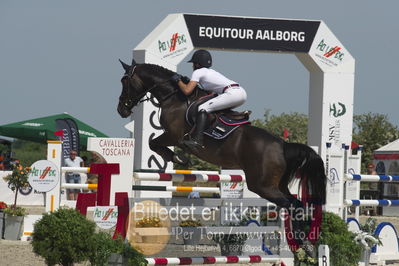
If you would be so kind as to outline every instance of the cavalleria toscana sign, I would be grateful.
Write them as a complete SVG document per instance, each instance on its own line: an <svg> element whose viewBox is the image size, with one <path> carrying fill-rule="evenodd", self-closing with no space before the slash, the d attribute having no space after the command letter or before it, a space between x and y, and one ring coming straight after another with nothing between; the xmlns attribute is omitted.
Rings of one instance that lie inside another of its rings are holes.
<svg viewBox="0 0 399 266"><path fill-rule="evenodd" d="M36 191L41 192L46 192L50 191L55 188L58 183L60 178L59 174L59 170L56 165L52 162L47 160L39 160L32 164L28 180L30 184Z"/></svg>

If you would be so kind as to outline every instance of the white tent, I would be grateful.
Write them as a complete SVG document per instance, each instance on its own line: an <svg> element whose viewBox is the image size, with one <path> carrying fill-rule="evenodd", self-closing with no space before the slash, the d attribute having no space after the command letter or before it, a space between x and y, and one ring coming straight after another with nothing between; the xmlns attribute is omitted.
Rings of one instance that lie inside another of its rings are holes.
<svg viewBox="0 0 399 266"><path fill-rule="evenodd" d="M378 174L383 175L388 175L399 176L399 139L398 139L374 151L374 159L373 161L376 166L376 170ZM383 183L383 199L399 199L399 183ZM383 207L383 215L391 215L396 216L398 215L396 207Z"/></svg>
<svg viewBox="0 0 399 266"><path fill-rule="evenodd" d="M379 148L380 149L375 150L375 154L399 154L399 139L396 140L386 145Z"/></svg>
<svg viewBox="0 0 399 266"><path fill-rule="evenodd" d="M376 170L378 174L389 175L399 175L399 139L398 139L374 151L374 162L376 166Z"/></svg>

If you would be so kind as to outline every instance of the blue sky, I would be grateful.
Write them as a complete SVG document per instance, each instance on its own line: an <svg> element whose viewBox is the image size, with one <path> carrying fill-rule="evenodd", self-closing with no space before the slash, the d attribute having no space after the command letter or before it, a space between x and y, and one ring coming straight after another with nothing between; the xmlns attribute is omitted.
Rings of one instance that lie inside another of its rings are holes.
<svg viewBox="0 0 399 266"><path fill-rule="evenodd" d="M395 0L376 1L360 0L327 2L314 0L300 1L275 1L255 0L251 1L215 0L188 1L180 0L158 1L108 1L100 0L72 1L55 1L1 0L0 5L0 77L1 109L0 124L8 123L65 112L74 116L113 137L127 137L130 133L122 126L130 121L119 117L116 107L121 90L120 79L123 71L117 59L130 62L133 48L142 40L170 13L193 13L278 18L323 20L356 60L355 92L354 113L360 114L369 112L387 114L389 121L395 125L399 125L398 105L399 91L397 78L399 74L397 46L399 42L399 24L396 18L399 2ZM248 93L248 102L241 108L253 110L253 118L262 118L266 109L271 109L273 114L296 112L308 114L308 89L309 73L294 55L221 52L214 52L214 68L243 85ZM178 72L191 77L191 65L181 62Z"/></svg>

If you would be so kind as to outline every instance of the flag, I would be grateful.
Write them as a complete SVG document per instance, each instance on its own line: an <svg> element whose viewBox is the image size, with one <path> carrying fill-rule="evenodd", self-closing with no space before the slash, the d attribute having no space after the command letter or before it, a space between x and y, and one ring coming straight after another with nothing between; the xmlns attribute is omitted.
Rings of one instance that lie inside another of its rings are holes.
<svg viewBox="0 0 399 266"><path fill-rule="evenodd" d="M54 133L54 134L62 139L63 135L63 130L59 130L55 132Z"/></svg>
<svg viewBox="0 0 399 266"><path fill-rule="evenodd" d="M352 150L360 148L359 147L359 145L354 141L352 141L351 144L351 148Z"/></svg>
<svg viewBox="0 0 399 266"><path fill-rule="evenodd" d="M285 128L284 127L283 136L284 140L287 140L290 135L289 131Z"/></svg>

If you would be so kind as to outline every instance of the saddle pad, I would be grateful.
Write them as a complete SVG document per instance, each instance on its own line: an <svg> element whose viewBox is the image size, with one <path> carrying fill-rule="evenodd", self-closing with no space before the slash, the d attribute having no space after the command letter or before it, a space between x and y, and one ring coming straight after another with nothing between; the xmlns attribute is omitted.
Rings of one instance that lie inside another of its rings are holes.
<svg viewBox="0 0 399 266"><path fill-rule="evenodd" d="M222 139L226 137L236 129L240 126L244 124L248 124L251 122L247 120L243 120L239 121L230 119L222 115L222 116L219 117L213 125L204 131L204 134L209 136L215 139Z"/></svg>

